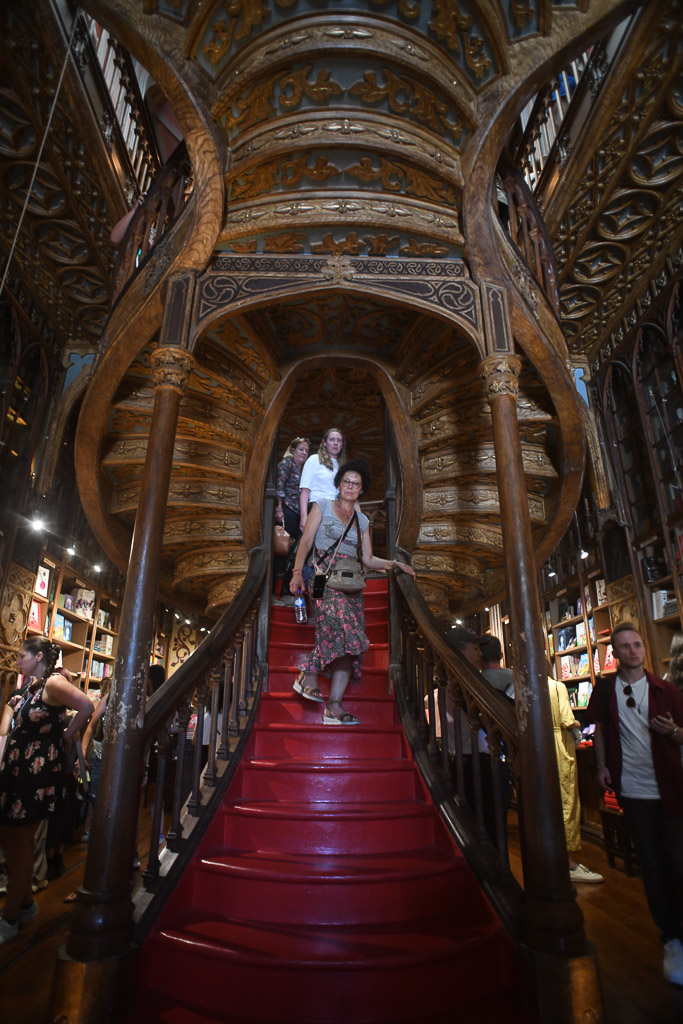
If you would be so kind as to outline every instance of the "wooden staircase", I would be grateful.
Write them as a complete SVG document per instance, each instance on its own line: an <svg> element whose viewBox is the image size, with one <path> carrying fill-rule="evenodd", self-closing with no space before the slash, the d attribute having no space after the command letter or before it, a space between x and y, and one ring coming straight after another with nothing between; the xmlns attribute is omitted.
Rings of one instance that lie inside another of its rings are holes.
<svg viewBox="0 0 683 1024"><path fill-rule="evenodd" d="M433 807L406 744L387 682L387 582L373 579L364 596L370 641L360 685L349 688L344 705L362 720L358 727L322 726L322 705L303 700L291 690L301 652L313 644L313 626L295 624L292 607L273 608L268 683L244 758L221 806L184 876L140 953L136 1006L125 1020L174 1024L265 1022L285 1024L341 1024L346 1022L432 1024L449 1021L527 1021L515 990L514 948Z"/></svg>

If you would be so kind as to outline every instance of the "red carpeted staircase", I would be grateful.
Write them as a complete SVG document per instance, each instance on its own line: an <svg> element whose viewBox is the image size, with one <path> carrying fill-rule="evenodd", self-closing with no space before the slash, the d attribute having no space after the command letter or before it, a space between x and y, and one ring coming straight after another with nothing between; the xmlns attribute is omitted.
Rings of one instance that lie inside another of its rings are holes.
<svg viewBox="0 0 683 1024"><path fill-rule="evenodd" d="M288 1024L373 1024L524 1021L514 990L514 949L434 810L408 750L387 683L387 582L373 579L365 592L366 624L372 647L365 659L361 685L348 688L345 706L362 720L355 728L322 726L322 705L303 700L291 691L300 654L313 644L313 626L295 624L292 607L274 607L269 656L269 682L247 750L220 810L141 953L137 1007L146 1020L177 1024L264 1022Z"/></svg>

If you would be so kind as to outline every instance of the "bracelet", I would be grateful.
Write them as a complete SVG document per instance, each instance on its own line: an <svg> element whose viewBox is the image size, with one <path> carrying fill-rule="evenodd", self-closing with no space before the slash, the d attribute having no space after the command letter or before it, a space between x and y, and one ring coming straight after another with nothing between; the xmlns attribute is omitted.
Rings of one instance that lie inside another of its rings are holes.
<svg viewBox="0 0 683 1024"><path fill-rule="evenodd" d="M672 731L670 735L673 737L675 737L678 733L679 730L677 724Z"/></svg>
<svg viewBox="0 0 683 1024"><path fill-rule="evenodd" d="M292 575L302 575L302 570L300 569L293 569L292 571Z"/></svg>

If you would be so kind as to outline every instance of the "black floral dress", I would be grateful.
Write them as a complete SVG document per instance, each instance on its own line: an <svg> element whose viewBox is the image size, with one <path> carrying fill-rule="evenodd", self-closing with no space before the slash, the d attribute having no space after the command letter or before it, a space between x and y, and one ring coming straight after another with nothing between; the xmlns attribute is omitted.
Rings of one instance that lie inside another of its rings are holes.
<svg viewBox="0 0 683 1024"><path fill-rule="evenodd" d="M42 701L43 685L29 697L24 691L11 698L9 702L15 711L15 726L7 741L0 773L0 825L21 825L34 823L49 817L53 813L62 793L64 782L62 740L67 714L65 706L49 706Z"/></svg>

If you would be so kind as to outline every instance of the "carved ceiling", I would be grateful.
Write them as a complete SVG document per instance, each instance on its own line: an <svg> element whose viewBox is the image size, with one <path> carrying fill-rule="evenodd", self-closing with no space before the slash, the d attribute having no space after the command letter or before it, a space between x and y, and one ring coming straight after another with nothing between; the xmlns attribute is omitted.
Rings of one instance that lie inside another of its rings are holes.
<svg viewBox="0 0 683 1024"><path fill-rule="evenodd" d="M141 36L140 59L163 54L156 71L182 80L212 126L211 144L221 159L222 203L211 245L220 258L316 258L331 268L328 288L264 292L258 308L236 309L202 329L188 392L182 402L164 543L165 578L182 598L216 610L233 594L247 565L242 514L256 435L282 376L301 359L346 353L372 357L391 375L405 403L424 491L415 557L422 587L434 608L474 608L502 588L502 543L489 410L481 388L477 331L432 315L416 281L412 304L364 286L357 265L396 267L409 259L462 269L461 291L486 274L485 224L464 224L468 189L493 179L494 166L482 172L477 164L484 128L495 136L498 116L511 128L505 96L519 108L553 71L552 55L581 50L630 5L602 0L583 3L384 0L344 3L330 16L311 0L247 3L117 0L109 4L88 0L82 6L106 23L116 16L132 49ZM593 358L638 301L643 306L681 239L680 25L672 27L676 4L662 5L652 33L624 56L622 85L602 92L566 167L558 171L562 187L544 201L561 275L564 325L574 353ZM69 62L13 261L14 297L44 321L63 346L96 345L107 319L112 260L109 232L126 207L120 181L75 61ZM12 0L1 13L5 41L0 66L0 168L5 198L0 210L0 248L8 254L63 60L68 33L46 3L36 12ZM132 355L102 416L103 448L97 451L110 505L98 509L102 545L116 547L107 517L129 527L134 517L152 407L151 329L136 346L121 327L115 342ZM344 427L352 452L370 459L378 497L383 479L384 403L374 375L364 369L319 364L296 380L281 420L281 441L301 432L316 440L331 422ZM565 479L564 448L581 442L561 435L559 408L571 401L550 378L539 348L526 357L518 402L530 515L539 543L554 525ZM183 129L204 130L185 108ZM101 352L114 342L105 332ZM538 316L528 333L540 334Z"/></svg>

